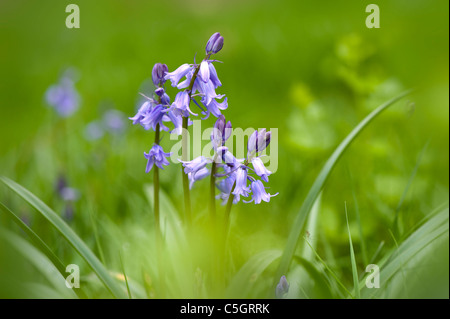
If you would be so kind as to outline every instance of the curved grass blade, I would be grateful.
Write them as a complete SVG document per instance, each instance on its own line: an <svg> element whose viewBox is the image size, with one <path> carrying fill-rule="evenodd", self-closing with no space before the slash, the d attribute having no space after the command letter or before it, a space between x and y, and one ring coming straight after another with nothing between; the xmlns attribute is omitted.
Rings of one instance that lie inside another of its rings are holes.
<svg viewBox="0 0 450 319"><path fill-rule="evenodd" d="M25 200L53 225L56 229L82 257L93 270L110 293L116 298L125 298L127 297L124 291L120 288L116 282L110 275L103 265L84 242L59 216L37 197L25 188L13 181L3 176L0 179L0 180L13 191Z"/></svg>
<svg viewBox="0 0 450 319"><path fill-rule="evenodd" d="M352 294L339 279L337 275L334 272L325 262L316 251L309 242L310 241L306 241L309 246L317 258L322 264L325 268L331 275L335 280L338 285L353 299L354 297Z"/></svg>
<svg viewBox="0 0 450 319"><path fill-rule="evenodd" d="M66 268L62 262L53 252L43 240L14 213L10 209L0 202L0 210L4 212L8 216L27 234L41 252L47 256L47 257L53 264L63 277L66 275ZM73 291L75 292L79 298L88 298L81 290L77 289Z"/></svg>
<svg viewBox="0 0 450 319"><path fill-rule="evenodd" d="M294 262L298 262L300 268L301 266L311 278L314 282L315 286L320 293L320 298L329 299L333 298L332 290L329 282L327 277L320 271L315 267L311 261L299 256L294 256ZM301 291L304 293L306 291Z"/></svg>
<svg viewBox="0 0 450 319"><path fill-rule="evenodd" d="M352 271L354 287L354 294L356 299L360 299L360 295L359 284L357 269L355 256L352 241L350 229L348 219L347 206L345 202L345 211L347 227L349 239L350 249L351 263L352 267Z"/></svg>
<svg viewBox="0 0 450 319"><path fill-rule="evenodd" d="M123 275L126 285L128 295L129 299L132 299L132 297L130 289L128 282L128 278L126 274L124 264L122 258L122 256L119 251L119 257L122 270Z"/></svg>
<svg viewBox="0 0 450 319"><path fill-rule="evenodd" d="M369 289L365 287L365 280L360 281L360 288L362 288L362 298L374 298L385 292L389 287L389 282L398 274L402 275L401 271L417 271L415 258L428 249L430 254L434 254L434 245L440 241L448 241L449 225L449 207L443 209L437 214L428 220L411 234L404 242L399 245L398 249L395 249L392 254L378 264L380 268L380 285L384 289Z"/></svg>
<svg viewBox="0 0 450 319"><path fill-rule="evenodd" d="M3 228L0 236L1 236L32 265L40 272L55 289L54 290L44 285L48 291L52 291L57 292L57 297L72 298L77 298L77 296L74 289L68 289L65 285L65 276L61 274L54 264L41 252L27 241L19 236Z"/></svg>
<svg viewBox="0 0 450 319"><path fill-rule="evenodd" d="M246 298L251 290L253 284L256 280L263 272L266 268L270 266L275 260L281 256L281 250L267 250L259 253L250 258L241 268L237 273L232 279L227 289L225 294L226 298Z"/></svg>
<svg viewBox="0 0 450 319"><path fill-rule="evenodd" d="M293 226L288 238L287 243L278 268L275 275L273 286L274 288L282 274L286 273L293 257L302 231L309 213L318 195L322 189L327 179L337 162L348 147L353 141L369 123L377 117L380 113L399 100L412 92L412 90L408 90L394 98L381 105L373 111L360 122L340 144L329 158L320 172L308 193L294 221Z"/></svg>

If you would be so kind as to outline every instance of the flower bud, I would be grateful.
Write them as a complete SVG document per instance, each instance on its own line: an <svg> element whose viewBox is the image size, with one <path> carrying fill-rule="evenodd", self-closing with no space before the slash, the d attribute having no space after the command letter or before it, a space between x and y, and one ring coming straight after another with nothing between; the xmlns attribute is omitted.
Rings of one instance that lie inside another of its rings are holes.
<svg viewBox="0 0 450 319"><path fill-rule="evenodd" d="M224 41L223 37L217 32L212 35L208 41L206 47L206 54L210 54L211 53L215 54L219 52L222 49Z"/></svg>
<svg viewBox="0 0 450 319"><path fill-rule="evenodd" d="M264 151L269 144L271 139L271 132L266 132L266 129L263 129L258 132L259 131L254 131L250 137L249 138L247 146L248 156L251 157L256 154L261 152Z"/></svg>
<svg viewBox="0 0 450 319"><path fill-rule="evenodd" d="M220 115L215 124L213 128L213 130L211 134L211 138L213 145L214 149L216 149L223 145L230 136L231 135L232 127L230 120L226 123L224 115Z"/></svg>
<svg viewBox="0 0 450 319"><path fill-rule="evenodd" d="M156 63L153 68L152 71L152 80L155 86L160 86L165 83L165 73L169 72L168 71L168 68L166 64Z"/></svg>
<svg viewBox="0 0 450 319"><path fill-rule="evenodd" d="M290 286L287 281L285 276L283 275L280 279L280 280L276 287L276 294L277 298L281 299L286 294L289 292L289 286Z"/></svg>

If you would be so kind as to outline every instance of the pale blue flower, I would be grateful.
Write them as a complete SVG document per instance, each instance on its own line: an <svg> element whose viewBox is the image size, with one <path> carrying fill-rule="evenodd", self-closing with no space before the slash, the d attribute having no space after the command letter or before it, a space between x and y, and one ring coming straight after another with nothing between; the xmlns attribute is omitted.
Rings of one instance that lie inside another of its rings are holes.
<svg viewBox="0 0 450 319"><path fill-rule="evenodd" d="M161 146L157 144L154 144L150 150L148 154L144 151L144 157L148 160L145 172L148 174L153 167L153 165L155 165L161 169L164 169L163 165L167 166L169 163L166 158L167 157L168 157L172 154L164 152Z"/></svg>
<svg viewBox="0 0 450 319"><path fill-rule="evenodd" d="M165 83L166 79L165 80L165 75L168 71L168 68L166 64L156 63L153 68L152 71L152 80L155 86L161 86Z"/></svg>
<svg viewBox="0 0 450 319"><path fill-rule="evenodd" d="M272 195L266 192L263 183L259 180L255 180L251 182L252 199L249 201L245 201L243 202L249 203L253 201L254 201L255 204L260 204L261 202L262 201L269 202L271 197L278 195L278 193Z"/></svg>
<svg viewBox="0 0 450 319"><path fill-rule="evenodd" d="M256 157L252 159L252 164L255 172L263 181L267 182L269 181L268 177L272 172L266 169L262 161L259 157Z"/></svg>
<svg viewBox="0 0 450 319"><path fill-rule="evenodd" d="M151 100L147 100L142 104L137 113L134 117L130 117L129 119L133 121L133 124L141 124L143 127L142 121L151 111L156 104L156 103L152 98Z"/></svg>
<svg viewBox="0 0 450 319"><path fill-rule="evenodd" d="M212 160L203 156L200 156L190 161L181 161L184 168L184 171L186 174L194 172L194 173L204 168L208 164L212 162Z"/></svg>
<svg viewBox="0 0 450 319"><path fill-rule="evenodd" d="M170 80L173 87L177 87L177 86L181 79L187 75L193 68L193 66L188 64L184 64L171 73L167 72L164 78L167 80Z"/></svg>
<svg viewBox="0 0 450 319"><path fill-rule="evenodd" d="M209 170L205 167L204 167L200 169L199 170L188 173L188 178L190 182L189 185L190 190L195 182L202 179L206 177L210 174L210 170Z"/></svg>
<svg viewBox="0 0 450 319"><path fill-rule="evenodd" d="M151 111L146 113L145 117L140 121L146 130L149 130L151 127L155 132L157 124L161 125L160 126L160 130L164 130L167 131L170 129L164 125L162 121L170 121L170 117L169 119L166 114L165 109L161 104L157 104Z"/></svg>
<svg viewBox="0 0 450 319"><path fill-rule="evenodd" d="M290 285L288 283L285 276L283 275L280 279L280 280L276 287L276 297L280 299L284 297L284 295L288 293Z"/></svg>
<svg viewBox="0 0 450 319"><path fill-rule="evenodd" d="M105 133L102 125L101 122L97 121L92 121L86 125L84 133L86 139L90 141L93 141L101 139L104 135Z"/></svg>
<svg viewBox="0 0 450 319"><path fill-rule="evenodd" d="M225 118L223 115L219 115L218 119L215 123L215 124L211 133L211 139L214 150L216 150L224 145L226 141L230 136L232 131L232 125L230 121L226 122Z"/></svg>
<svg viewBox="0 0 450 319"><path fill-rule="evenodd" d="M124 118L125 118L124 114L121 112L117 110L107 110L103 115L103 119L102 121L103 125L107 131L113 134L119 134L123 132L125 128Z"/></svg>
<svg viewBox="0 0 450 319"><path fill-rule="evenodd" d="M234 191L231 193L235 196L235 200L238 201L240 200L240 196L248 197L249 195L250 189L247 185L247 169L244 167L239 167L235 173L236 178Z"/></svg>
<svg viewBox="0 0 450 319"><path fill-rule="evenodd" d="M74 86L74 81L70 78L65 76L60 79L58 84L51 85L47 90L45 95L47 103L56 110L60 117L67 117L73 114L79 107L80 97Z"/></svg>
<svg viewBox="0 0 450 319"><path fill-rule="evenodd" d="M263 130L257 131L257 130L253 132L251 136L249 138L247 146L247 157L249 160L254 156L256 156L264 150L269 145L271 138L271 132L266 132L266 129L261 129Z"/></svg>

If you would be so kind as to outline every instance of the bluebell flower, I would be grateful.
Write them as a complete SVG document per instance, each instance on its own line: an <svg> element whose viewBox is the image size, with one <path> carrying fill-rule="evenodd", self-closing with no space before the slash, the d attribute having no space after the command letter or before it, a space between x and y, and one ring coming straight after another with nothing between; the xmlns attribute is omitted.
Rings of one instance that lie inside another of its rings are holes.
<svg viewBox="0 0 450 319"><path fill-rule="evenodd" d="M245 160L243 159L238 159L229 151L225 149L223 149L221 153L222 153L222 159L225 164L232 169L236 169L242 165L241 163Z"/></svg>
<svg viewBox="0 0 450 319"><path fill-rule="evenodd" d="M124 117L125 117L123 113L119 111L115 110L107 110L103 115L103 126L104 126L106 130L113 134L119 134L123 132L125 128Z"/></svg>
<svg viewBox="0 0 450 319"><path fill-rule="evenodd" d="M169 133L178 135L182 134L182 117L180 114L176 114L171 110L170 109L167 113L167 115L170 119L173 124L174 124L174 129Z"/></svg>
<svg viewBox="0 0 450 319"><path fill-rule="evenodd" d="M217 188L219 189L221 193L215 197L218 199L222 199L222 205L226 204L230 195L232 188L236 180L236 176L235 171L231 171L230 167L226 166L224 167L226 171L230 172L230 174L225 178L216 183ZM233 198L233 203L235 204L240 200L236 197Z"/></svg>
<svg viewBox="0 0 450 319"><path fill-rule="evenodd" d="M283 275L280 279L280 280L276 287L276 297L280 299L284 297L284 295L288 293L290 285L288 283L285 276Z"/></svg>
<svg viewBox="0 0 450 319"><path fill-rule="evenodd" d="M170 109L177 115L181 115L185 117L189 116L188 112L194 115L198 115L194 113L193 113L189 107L190 101L189 93L185 91L178 92L173 103L172 104Z"/></svg>
<svg viewBox="0 0 450 319"><path fill-rule="evenodd" d="M152 80L154 84L154 85L158 87L163 85L165 83L166 79L165 80L165 75L168 71L168 68L166 64L156 63L153 68L152 71Z"/></svg>
<svg viewBox="0 0 450 319"><path fill-rule="evenodd" d="M206 83L210 80L210 69L208 64L209 64L207 60L203 60L200 65L200 67L198 75L201 80Z"/></svg>
<svg viewBox="0 0 450 319"><path fill-rule="evenodd" d="M144 118L140 121L146 130L149 130L151 127L155 132L157 124L161 125L160 126L160 130L164 130L167 131L170 129L164 125L162 121L168 121L171 119L166 116L165 108L160 104L158 104L149 112L147 112Z"/></svg>
<svg viewBox="0 0 450 319"><path fill-rule="evenodd" d="M189 185L190 190L195 182L202 179L206 177L210 174L210 170L209 170L205 167L201 168L201 169L188 173L188 178L190 182Z"/></svg>
<svg viewBox="0 0 450 319"><path fill-rule="evenodd" d="M253 156L256 156L264 150L269 145L271 138L271 132L266 132L266 129L263 129L259 131L255 130L249 138L247 146L247 157L250 161Z"/></svg>
<svg viewBox="0 0 450 319"><path fill-rule="evenodd" d="M65 178L63 175L60 175L57 180L56 186L56 190L59 195L64 202L65 207L64 210L64 217L69 221L73 219L74 211L73 202L77 201L80 197L80 191L75 188L69 187Z"/></svg>
<svg viewBox="0 0 450 319"><path fill-rule="evenodd" d="M99 121L92 121L86 125L84 133L86 139L90 141L93 141L101 139L104 135L104 131L103 127Z"/></svg>
<svg viewBox="0 0 450 319"><path fill-rule="evenodd" d="M179 89L181 88L178 84L182 78L186 76L189 72L193 70L195 68L191 65L187 64L183 64L173 72L167 72L165 75L165 80L170 80L173 87L178 87Z"/></svg>
<svg viewBox="0 0 450 319"><path fill-rule="evenodd" d="M254 201L255 204L260 204L261 202L262 201L269 202L271 197L278 195L278 193L272 195L266 192L264 186L260 180L255 180L251 182L252 199L249 201L245 201L243 202L249 203Z"/></svg>
<svg viewBox="0 0 450 319"><path fill-rule="evenodd" d="M259 157L254 157L251 161L255 172L263 181L267 182L269 181L268 177L272 172L266 169L262 161Z"/></svg>
<svg viewBox="0 0 450 319"><path fill-rule="evenodd" d="M190 161L181 161L184 168L184 171L186 174L194 172L194 173L204 168L208 164L212 162L212 160L203 156L200 156Z"/></svg>
<svg viewBox="0 0 450 319"><path fill-rule="evenodd" d="M46 92L45 96L47 103L55 109L58 114L62 117L67 117L73 114L79 107L80 98L78 93L75 88L73 80L69 77L63 76L60 80L58 84L51 85Z"/></svg>
<svg viewBox="0 0 450 319"><path fill-rule="evenodd" d="M188 175L188 178L190 182L189 186L191 189L194 183L195 182L204 178L210 174L210 170L206 168L206 165L212 162L212 160L203 156L199 156L191 161L181 161L184 168L184 172Z"/></svg>
<svg viewBox="0 0 450 319"><path fill-rule="evenodd" d="M201 112L206 115L205 116L203 119L207 119L208 118L210 113L212 113L215 117L219 117L221 114L221 110L223 110L227 108L228 107L227 98L225 98L223 102L220 103L213 99L211 101L208 105L205 105L207 109L207 111L205 112Z"/></svg>
<svg viewBox="0 0 450 319"><path fill-rule="evenodd" d="M221 192L226 194L230 194L231 191L233 186L236 179L236 175L235 173L231 173L230 175L223 179L218 182L217 183L217 187Z"/></svg>
<svg viewBox="0 0 450 319"><path fill-rule="evenodd" d="M217 73L217 72L212 62L208 64L210 72L209 73L209 78L212 83L216 89L221 86L222 86L222 84L219 79Z"/></svg>
<svg viewBox="0 0 450 319"><path fill-rule="evenodd" d="M74 188L70 187L64 187L61 191L60 193L63 200L66 201L75 201L79 199L80 195L78 190Z"/></svg>
<svg viewBox="0 0 450 319"><path fill-rule="evenodd" d="M155 91L155 94L159 97L161 101L159 104L161 104L165 106L169 106L170 104L170 98L165 91L166 90L162 87L158 87Z"/></svg>
<svg viewBox="0 0 450 319"><path fill-rule="evenodd" d="M164 152L161 146L157 144L154 144L150 150L148 154L144 151L144 157L148 160L145 173L149 173L152 168L154 164L160 169L164 169L163 165L167 166L169 163L166 158L170 156L172 154Z"/></svg>
<svg viewBox="0 0 450 319"><path fill-rule="evenodd" d="M133 124L141 124L143 127L142 121L151 111L156 104L156 103L152 98L151 100L147 100L142 104L137 113L134 117L130 117L129 119L133 121Z"/></svg>
<svg viewBox="0 0 450 319"><path fill-rule="evenodd" d="M240 201L240 196L248 197L249 195L250 189L247 185L247 169L243 167L239 167L235 173L236 178L234 191L232 193L234 196L236 201Z"/></svg>

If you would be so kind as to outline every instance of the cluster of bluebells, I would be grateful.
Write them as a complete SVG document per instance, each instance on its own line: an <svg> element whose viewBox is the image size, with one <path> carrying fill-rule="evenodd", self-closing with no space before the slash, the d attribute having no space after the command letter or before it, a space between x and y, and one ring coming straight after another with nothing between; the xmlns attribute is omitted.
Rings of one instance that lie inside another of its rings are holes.
<svg viewBox="0 0 450 319"><path fill-rule="evenodd" d="M172 86L181 89L187 89L178 93L172 106L172 108L184 113L188 112L195 115L189 108L190 98L201 109L201 113L206 116L202 119L208 118L211 112L216 117L221 116L221 110L225 110L228 106L227 99L224 94L217 94L215 90L222 85L219 79L215 68L213 62L217 62L217 60L210 59L211 55L219 52L223 46L223 37L218 33L214 33L207 43L205 50L206 56L199 65L195 63L195 58L193 64L184 64L172 72L166 74L165 79L170 81ZM200 97L200 102L203 106L202 108L195 97Z"/></svg>
<svg viewBox="0 0 450 319"><path fill-rule="evenodd" d="M72 72L66 71L60 78L58 83L51 85L47 90L45 94L45 98L48 105L52 107L57 113L61 117L65 118L71 116L79 108L80 102L80 97L75 87L75 83L74 76Z"/></svg>
<svg viewBox="0 0 450 319"><path fill-rule="evenodd" d="M204 120L211 113L217 117L221 115L220 111L227 108L227 98L219 102L225 96L216 94L215 89L222 85L213 64L217 60L211 60L210 56L220 51L223 46L223 38L219 33L215 33L208 41L206 47L206 56L200 65L195 64L184 64L174 71L170 73L166 64L156 63L152 71L152 81L156 88L152 97L145 96L145 101L140 107L136 115L130 118L134 124L139 124L147 130L151 130L170 131L170 133L181 134L182 130L183 117L188 118L188 124L192 123L189 119L189 115L198 116L190 109L190 102L193 101L199 107L202 114L205 115ZM160 168L169 164L166 157L170 156L170 153L166 153L157 142L152 147L149 153L144 153L145 158L149 161L145 171L150 172L154 164ZM182 90L176 96L172 103L164 88L164 83L169 79L172 86ZM171 122L175 128L171 130L164 124ZM204 107L203 109L195 98L200 97L200 102ZM180 82L184 77L184 81Z"/></svg>
<svg viewBox="0 0 450 319"><path fill-rule="evenodd" d="M144 96L145 100L134 117L129 118L133 121L133 124L139 124L147 130L169 131L169 128L163 123L172 121L175 127L174 131L181 129L182 120L181 116L169 110L170 104L170 98L165 91L164 86L165 81L164 77L166 72L168 72L168 67L164 64L158 63L154 65L152 72L152 81L156 88L152 97ZM154 143L154 144L148 153L144 152L144 156L148 161L146 168L146 173L150 172L154 165L162 169L169 164L166 158L170 156L170 153L165 153L159 143Z"/></svg>
<svg viewBox="0 0 450 319"><path fill-rule="evenodd" d="M147 130L169 131L175 134L181 134L183 118L187 118L190 125L189 116L198 116L190 107L192 101L197 105L205 120L212 114L218 118L214 126L211 136L212 146L215 154L211 157L200 156L190 161L182 161L184 171L188 176L191 189L196 181L203 179L211 174L211 168L214 167L214 175L218 178L217 187L221 193L217 196L225 203L232 194L234 203L240 202L241 197L251 197L249 201L259 205L262 201L269 202L272 195L267 192L263 182L268 183L271 172L266 169L261 158L262 153L270 143L271 133L265 130L255 131L249 138L246 158L237 160L224 144L230 136L232 131L231 121L226 122L222 111L228 108L228 101L224 94L217 94L216 89L222 86L217 74L214 63L219 61L210 58L213 54L217 54L223 47L224 40L220 33L214 33L207 42L205 50L206 54L204 59L199 63L183 64L171 73L165 64L156 63L152 71L152 79L156 88L152 97L144 96L145 100L134 117L130 118L134 124L139 124ZM148 153L143 153L147 160L146 173L150 171L155 164L160 169L170 164L166 159L171 154L164 151L159 144L155 143ZM172 103L163 86L166 81L170 81L171 85L179 90ZM164 123L171 122L174 127L171 131Z"/></svg>
<svg viewBox="0 0 450 319"><path fill-rule="evenodd" d="M222 179L218 181L216 185L221 192L218 196L225 204L228 200L231 193L233 196L233 203L239 202L241 197L251 197L250 201L243 201L247 203L253 202L257 205L263 201L269 202L271 197L278 194L272 195L266 192L266 188L262 181L268 182L271 172L266 169L261 159L261 154L270 143L271 133L264 129L259 131L255 130L249 138L247 146L247 155L245 159L237 159L228 149L225 145L226 140L231 136L232 130L232 126L230 121L226 122L225 117L221 114L215 124L211 136L211 142L214 153L213 158L208 158L204 156L200 156L190 161L183 162L184 170L188 175L191 188L195 181L201 180L212 173L207 165L215 162L218 169L215 176Z"/></svg>

